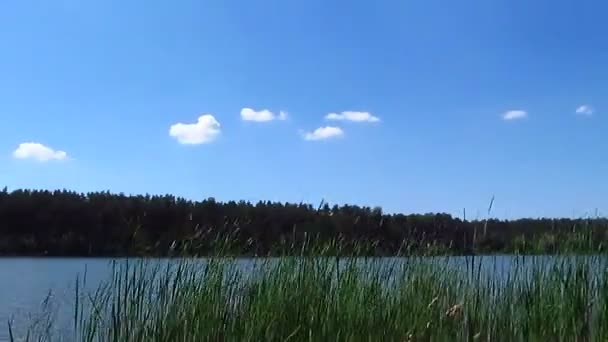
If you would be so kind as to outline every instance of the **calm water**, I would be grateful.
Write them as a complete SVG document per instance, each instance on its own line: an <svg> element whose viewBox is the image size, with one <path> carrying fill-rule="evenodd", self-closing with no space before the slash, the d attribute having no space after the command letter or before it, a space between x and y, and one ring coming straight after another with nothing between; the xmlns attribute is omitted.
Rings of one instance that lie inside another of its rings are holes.
<svg viewBox="0 0 608 342"><path fill-rule="evenodd" d="M112 270L112 259L14 258L0 258L0 342L8 341L8 324L9 320L13 321L17 334L23 331L27 323L45 316L40 314L46 311L53 312L57 325L71 327L73 311L73 301L77 276L82 277L86 270L86 289L94 289L99 284L110 277ZM499 277L505 276L517 258L513 256L492 256L479 259L484 272L492 276ZM239 259L239 268L252 270L255 263L252 259ZM524 263L532 263L536 261L557 260L557 257L544 257L527 257ZM448 262L461 266L465 265L469 259L462 257L451 257ZM379 259L381 263L404 262L405 259ZM174 262L167 259L158 259L153 262ZM205 259L200 259L201 265L205 265ZM119 263L126 259L118 259Z"/></svg>
<svg viewBox="0 0 608 342"><path fill-rule="evenodd" d="M0 260L0 341L8 341L8 324L9 320L14 322L17 333L31 320L40 318L45 310L54 310L59 321L68 319L68 309L74 297L76 277L87 271L88 285L98 284L109 276L111 270L108 259L73 259L51 258L7 258ZM48 297L51 301L45 301Z"/></svg>

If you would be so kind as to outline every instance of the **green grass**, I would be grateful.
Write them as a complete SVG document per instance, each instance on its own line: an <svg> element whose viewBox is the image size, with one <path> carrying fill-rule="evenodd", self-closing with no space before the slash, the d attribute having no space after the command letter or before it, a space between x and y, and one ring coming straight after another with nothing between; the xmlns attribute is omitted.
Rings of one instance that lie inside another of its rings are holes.
<svg viewBox="0 0 608 342"><path fill-rule="evenodd" d="M608 274L602 257L581 258L531 259L519 256L504 277L497 276L491 269L482 269L479 259L472 258L465 264L458 266L449 258L410 258L390 263L385 259L289 258L266 259L252 271L239 268L234 260L217 258L209 260L205 267L198 261L184 259L163 265L146 261L116 265L111 279L89 294L77 285L73 321L73 336L29 335L29 341L193 341L576 341L604 341L608 339Z"/></svg>

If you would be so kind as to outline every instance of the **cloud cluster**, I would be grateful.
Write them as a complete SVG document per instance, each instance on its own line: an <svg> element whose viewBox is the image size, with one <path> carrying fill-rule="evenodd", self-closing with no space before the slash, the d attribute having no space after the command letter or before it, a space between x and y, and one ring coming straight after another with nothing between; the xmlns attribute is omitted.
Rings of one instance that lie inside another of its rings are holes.
<svg viewBox="0 0 608 342"><path fill-rule="evenodd" d="M169 135L177 140L180 144L195 145L209 143L215 140L221 133L220 125L213 115L209 114L204 114L198 118L197 122L188 124L178 123L172 125L169 130Z"/></svg>
<svg viewBox="0 0 608 342"><path fill-rule="evenodd" d="M195 145L211 143L218 138L221 133L221 125L212 114L203 114L193 123L176 123L170 126L169 135L181 144L190 145ZM13 157L17 159L30 159L42 162L54 160L66 160L70 159L65 151L57 150L36 142L25 142L20 144L13 153ZM370 123L379 122L380 118L367 111L343 111L328 113L324 118L328 121L337 121L361 123ZM241 119L245 121L264 122L287 119L287 113L283 111L275 113L267 109L257 110L245 107L240 110ZM311 131L300 131L303 139L307 141L319 141L343 137L346 133L341 127L328 125L319 127ZM502 115L502 119L506 121L522 120L528 117L528 111L520 109L507 110ZM584 116L592 116L596 110L590 105L584 104L576 108L575 113Z"/></svg>
<svg viewBox="0 0 608 342"><path fill-rule="evenodd" d="M529 115L528 114L527 112L523 110L509 110L503 114L503 119L509 121L513 120L517 120L525 118Z"/></svg>
<svg viewBox="0 0 608 342"><path fill-rule="evenodd" d="M13 153L14 158L21 159L30 159L42 162L46 162L52 160L67 160L68 156L65 151L55 150L49 147L39 143L33 142L24 142L26 143L21 143Z"/></svg>
<svg viewBox="0 0 608 342"><path fill-rule="evenodd" d="M245 121L266 122L276 120L286 120L287 116L287 112L281 111L277 114L276 114L267 109L264 109L257 111L251 108L242 108L240 113L241 115L241 119Z"/></svg>
<svg viewBox="0 0 608 342"><path fill-rule="evenodd" d="M580 105L576 110L576 114L587 116L590 116L594 114L594 109L589 105Z"/></svg>
<svg viewBox="0 0 608 342"><path fill-rule="evenodd" d="M327 140L327 139L340 137L344 135L344 131L341 128L332 126L327 126L323 127L320 127L310 132L304 132L303 136L305 140L310 141Z"/></svg>
<svg viewBox="0 0 608 342"><path fill-rule="evenodd" d="M524 110L519 109L517 110L510 110L502 114L502 118L507 121L523 119L528 117L528 113ZM582 116L587 116L587 117L591 116L595 113L595 109L590 105L584 104L576 107L575 113Z"/></svg>
<svg viewBox="0 0 608 342"><path fill-rule="evenodd" d="M380 121L380 119L369 112L359 111L343 111L339 113L330 113L325 116L325 120L332 121L342 121L359 122L357 123L366 122L371 123ZM334 126L324 126L303 134L303 138L308 141L314 141L325 140L344 136L344 132L342 128Z"/></svg>
<svg viewBox="0 0 608 342"><path fill-rule="evenodd" d="M379 122L380 120L379 118L374 116L369 112L355 111L344 111L340 113L330 113L325 116L325 120L341 121L364 122Z"/></svg>

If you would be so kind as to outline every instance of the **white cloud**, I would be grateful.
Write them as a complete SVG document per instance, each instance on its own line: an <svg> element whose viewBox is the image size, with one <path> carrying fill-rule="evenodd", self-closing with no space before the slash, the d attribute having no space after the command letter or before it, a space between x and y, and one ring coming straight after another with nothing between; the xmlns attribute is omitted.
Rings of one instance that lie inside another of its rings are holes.
<svg viewBox="0 0 608 342"><path fill-rule="evenodd" d="M265 122L276 120L286 120L287 116L287 113L281 110L278 115L274 113L267 109L263 109L258 111L250 108L242 108L240 113L242 120L246 121Z"/></svg>
<svg viewBox="0 0 608 342"><path fill-rule="evenodd" d="M305 140L312 141L324 140L332 138L340 137L344 135L344 132L340 127L326 126L324 127L320 127L311 132L305 132L303 136Z"/></svg>
<svg viewBox="0 0 608 342"><path fill-rule="evenodd" d="M594 108L589 105L581 105L576 109L576 113L582 115L590 116L594 114Z"/></svg>
<svg viewBox="0 0 608 342"><path fill-rule="evenodd" d="M177 140L181 144L203 144L212 142L218 137L221 132L219 122L215 119L213 115L205 114L198 118L197 122L191 124L177 123L172 125L169 131L169 135Z"/></svg>
<svg viewBox="0 0 608 342"><path fill-rule="evenodd" d="M344 121L342 120L357 122L377 122L381 120L377 117L373 116L370 112L351 111L344 111L340 113L330 113L325 116L325 120L331 120Z"/></svg>
<svg viewBox="0 0 608 342"><path fill-rule="evenodd" d="M18 147L13 153L14 158L21 159L33 159L42 162L53 160L67 160L68 156L66 152L58 150L55 150L42 144L33 142L27 142L21 143Z"/></svg>
<svg viewBox="0 0 608 342"><path fill-rule="evenodd" d="M514 120L526 118L528 114L526 111L522 110L512 110L505 112L503 115L503 119L506 120Z"/></svg>

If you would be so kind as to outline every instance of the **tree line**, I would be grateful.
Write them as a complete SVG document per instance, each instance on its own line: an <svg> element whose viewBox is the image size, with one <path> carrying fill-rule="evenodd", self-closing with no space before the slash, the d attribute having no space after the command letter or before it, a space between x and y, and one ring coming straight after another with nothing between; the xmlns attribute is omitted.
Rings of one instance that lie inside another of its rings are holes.
<svg viewBox="0 0 608 342"><path fill-rule="evenodd" d="M443 213L415 214L385 214L382 209L349 205L331 206L325 202L317 206L302 203L296 204L262 201L255 203L240 201L219 202L211 198L201 201L193 201L169 195L160 196L115 194L108 192L79 193L70 191L17 190L9 192L5 187L0 193L0 255L37 256L132 256L207 255L218 253L245 256L263 256L320 252L342 254L403 255L416 253L433 254L467 254L500 252L551 253L563 251L604 252L608 236L608 220L604 218L582 219L554 219L550 218L505 220L492 219L468 221Z"/></svg>

